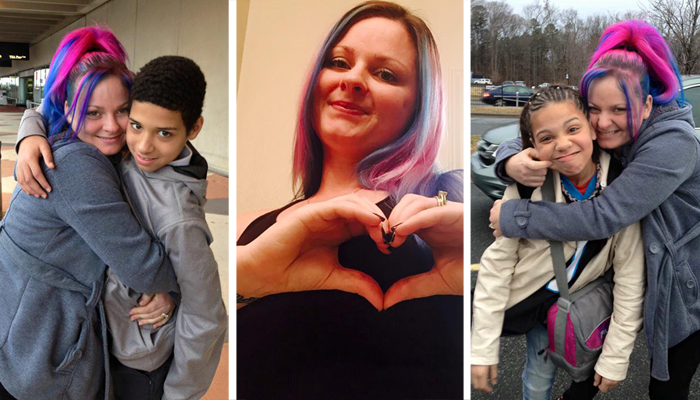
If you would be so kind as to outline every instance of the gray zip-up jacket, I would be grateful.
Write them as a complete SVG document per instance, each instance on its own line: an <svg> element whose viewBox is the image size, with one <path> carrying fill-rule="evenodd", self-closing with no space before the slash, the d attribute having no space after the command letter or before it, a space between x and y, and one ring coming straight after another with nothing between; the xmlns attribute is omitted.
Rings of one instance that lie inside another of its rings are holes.
<svg viewBox="0 0 700 400"><path fill-rule="evenodd" d="M650 355L653 361L651 374L655 379L668 380L668 349L700 329L700 224L700 142L695 134L691 106L678 107L675 103L654 107L651 116L642 123L638 139L625 145L622 150L621 161L625 171L600 195L593 200L565 205L524 200L508 201L501 206L500 226L504 236L556 240L589 240L607 237L641 219L645 252L648 284L644 307L644 328ZM503 172L503 161L520 150L516 141L498 147L497 171Z"/></svg>
<svg viewBox="0 0 700 400"><path fill-rule="evenodd" d="M209 246L213 240L206 221L203 207L206 201L206 161L191 147L193 152L192 163L198 163L200 175L196 177L187 167L165 166L153 172L143 172L137 167L132 159L123 161L120 166L127 197L143 226L156 238L164 244L178 280L181 296L173 328L172 321L163 327L168 338L154 344L158 346L170 346L163 349L153 349L147 336L153 333L148 327L142 327L140 332L137 324L129 321L126 314L109 320L109 326L112 332L121 331L129 336L130 345L122 348L111 348L118 358L125 351L132 355L129 360L123 359L123 364L138 368L138 363L149 363L151 349L161 354L162 361L151 368L156 368L174 351L174 359L165 382L163 398L168 400L183 399L199 399L206 393L217 369L227 330L228 318L223 301L217 263ZM121 290L105 294L109 314L110 303L122 301L124 308L136 305L125 286L121 284ZM132 356L143 348L141 361Z"/></svg>
<svg viewBox="0 0 700 400"><path fill-rule="evenodd" d="M106 265L110 265L122 281L139 290L148 292L177 290L177 284L163 246L154 242L136 220L122 196L118 174L110 160L91 145L76 140L71 142L59 141L53 147L56 168L52 170L42 165L44 174L54 190L47 199L35 198L16 188L0 229L0 353L0 381L14 397L22 399L94 399L102 394L107 398L108 386L104 380L109 367L105 362L106 351L104 317L101 295Z"/></svg>

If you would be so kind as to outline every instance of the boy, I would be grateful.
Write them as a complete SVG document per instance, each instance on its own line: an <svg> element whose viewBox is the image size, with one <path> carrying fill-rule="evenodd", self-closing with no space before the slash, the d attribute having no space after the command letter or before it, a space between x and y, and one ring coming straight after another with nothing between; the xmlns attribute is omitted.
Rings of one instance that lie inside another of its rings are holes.
<svg viewBox="0 0 700 400"><path fill-rule="evenodd" d="M181 301L175 315L161 314L166 323L158 330L129 321L129 310L139 305L139 294L121 284L110 270L105 287L104 300L111 337L111 371L115 396L127 399L199 399L206 393L217 368L227 328L227 314L223 303L217 265L209 245L212 240L203 209L207 184L207 162L188 141L197 138L203 124L201 113L206 87L205 79L200 69L192 60L177 56L162 56L147 63L135 77L130 97L131 107L126 139L131 155L119 164L126 197L138 219L151 235L164 244L180 285ZM27 114L22 122L18 140L38 125L24 124Z"/></svg>

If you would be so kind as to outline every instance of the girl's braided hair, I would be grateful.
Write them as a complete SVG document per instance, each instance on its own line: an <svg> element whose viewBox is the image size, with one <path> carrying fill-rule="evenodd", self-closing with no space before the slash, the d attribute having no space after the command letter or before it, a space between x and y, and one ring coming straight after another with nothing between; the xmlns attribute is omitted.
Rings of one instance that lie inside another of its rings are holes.
<svg viewBox="0 0 700 400"><path fill-rule="evenodd" d="M588 119L589 113L587 103L581 93L567 86L553 85L545 88L536 92L524 106L521 114L519 124L523 147L523 149L527 148L534 147L534 140L531 123L531 115L551 103L561 103L567 101L571 101Z"/></svg>

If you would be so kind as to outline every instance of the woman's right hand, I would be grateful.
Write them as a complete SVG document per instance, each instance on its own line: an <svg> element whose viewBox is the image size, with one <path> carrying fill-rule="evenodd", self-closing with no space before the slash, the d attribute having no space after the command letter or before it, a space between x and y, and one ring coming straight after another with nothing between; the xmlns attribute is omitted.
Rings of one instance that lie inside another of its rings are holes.
<svg viewBox="0 0 700 400"><path fill-rule="evenodd" d="M383 308L383 292L376 281L362 272L342 267L338 260L338 246L352 237L367 234L375 238L381 236L382 211L373 203L356 195L348 195L318 203L304 205L271 227L249 244L237 247L237 293L247 298L257 298L276 293L316 290L339 290L357 294L365 298L379 311Z"/></svg>
<svg viewBox="0 0 700 400"><path fill-rule="evenodd" d="M539 152L533 148L528 148L511 157L506 161L505 168L506 173L509 177L526 186L533 187L540 187L544 183L548 168L553 164L549 161L539 161Z"/></svg>
<svg viewBox="0 0 700 400"><path fill-rule="evenodd" d="M46 165L53 170L54 166L51 148L46 138L39 136L30 136L23 139L20 143L16 165L16 171L17 181L23 191L31 196L46 198L47 192L51 192L52 189L45 177L39 162L39 159L43 157Z"/></svg>

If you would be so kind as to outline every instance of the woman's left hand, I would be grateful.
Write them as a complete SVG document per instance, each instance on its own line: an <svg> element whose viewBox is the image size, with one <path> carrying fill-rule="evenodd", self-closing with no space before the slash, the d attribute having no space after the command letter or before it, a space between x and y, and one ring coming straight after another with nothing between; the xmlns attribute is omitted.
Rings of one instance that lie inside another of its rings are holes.
<svg viewBox="0 0 700 400"><path fill-rule="evenodd" d="M162 326L169 321L172 317L176 305L168 293L158 293L153 295L143 294L139 301L139 306L131 309L129 313L131 322L138 320L139 327L153 323L153 328L156 329Z"/></svg>
<svg viewBox="0 0 700 400"><path fill-rule="evenodd" d="M607 379L608 378L603 377L596 372L594 376L594 386L598 387L601 392L606 393L616 388L620 383L620 381L616 381Z"/></svg>
<svg viewBox="0 0 700 400"><path fill-rule="evenodd" d="M463 203L449 201L443 206L438 206L436 198L411 194L404 196L391 213L388 220L387 232L394 228L394 238L390 245L395 248L401 246L409 235L415 233L433 250L434 266L430 271L402 279L392 285L384 295L384 310L404 300L441 295L463 295L463 225L464 207ZM389 247L382 243L378 243L380 249Z"/></svg>

